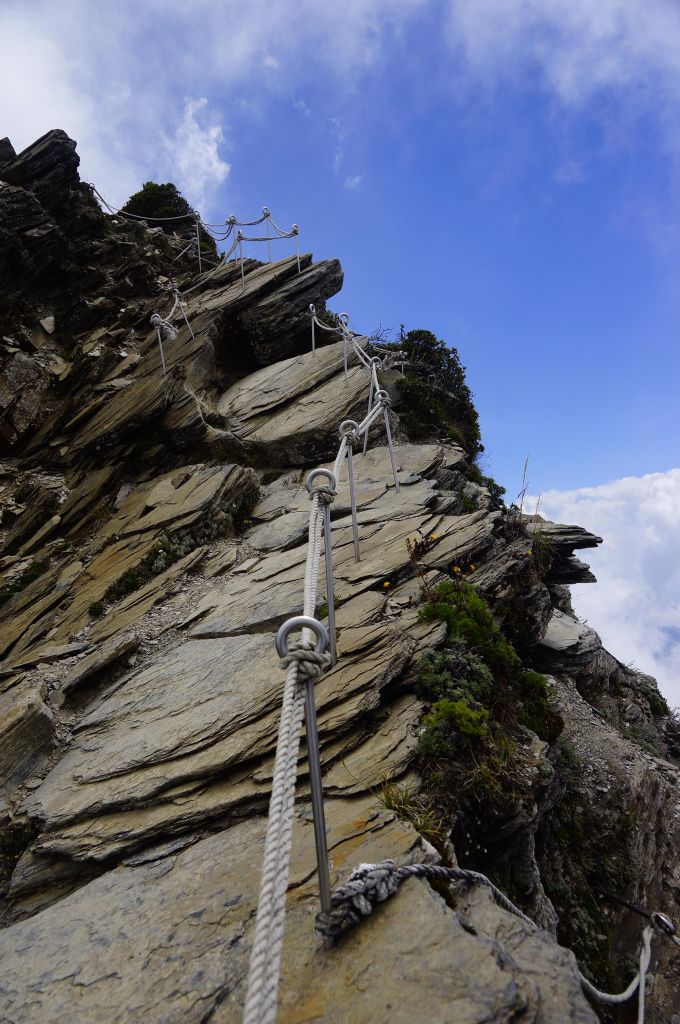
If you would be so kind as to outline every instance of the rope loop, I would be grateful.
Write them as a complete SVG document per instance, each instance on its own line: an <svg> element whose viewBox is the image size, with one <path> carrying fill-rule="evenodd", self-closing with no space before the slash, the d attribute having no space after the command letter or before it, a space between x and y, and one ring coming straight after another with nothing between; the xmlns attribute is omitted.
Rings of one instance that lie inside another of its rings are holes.
<svg viewBox="0 0 680 1024"><path fill-rule="evenodd" d="M334 473L324 468L317 468L309 473L306 480L306 486L311 500L318 496L320 504L328 505L332 504L337 493L337 481ZM325 477L328 483L314 488L314 483L317 477Z"/></svg>
<svg viewBox="0 0 680 1024"><path fill-rule="evenodd" d="M351 447L358 446L360 442L359 432L359 426L356 421L349 419L342 421L339 427L339 436L342 438L346 438Z"/></svg>

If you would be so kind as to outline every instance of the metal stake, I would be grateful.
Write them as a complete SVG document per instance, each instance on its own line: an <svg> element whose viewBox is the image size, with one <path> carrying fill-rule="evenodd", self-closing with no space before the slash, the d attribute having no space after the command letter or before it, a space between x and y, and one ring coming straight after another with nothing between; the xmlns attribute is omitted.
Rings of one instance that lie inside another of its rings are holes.
<svg viewBox="0 0 680 1024"><path fill-rule="evenodd" d="M326 582L328 613L328 628L330 639L330 652L333 666L337 663L335 617L334 584L332 556L330 504L324 502L324 539Z"/></svg>
<svg viewBox="0 0 680 1024"><path fill-rule="evenodd" d="M333 666L337 662L335 621L334 583L332 557L331 526L330 504L324 501L323 526L325 557L326 587L327 592L329 647ZM315 479L320 476L326 478L332 491L336 492L337 482L333 472L324 468L317 468L308 474L306 481L306 488L313 498L313 484Z"/></svg>
<svg viewBox="0 0 680 1024"><path fill-rule="evenodd" d="M315 704L314 684L313 680L307 680L305 692L305 716L309 773L311 792L321 911L327 913L331 908L331 894L329 870L320 757ZM302 627L312 630L316 635L317 641L314 649L321 653L327 649L329 640L327 632L322 623L315 619L307 616L298 616L290 619L281 626L276 637L276 648L280 657L284 657L288 652L287 637L292 630Z"/></svg>
<svg viewBox="0 0 680 1024"><path fill-rule="evenodd" d="M381 403L383 407L385 426L391 463L395 485L395 492L399 494L400 488L398 477L396 462L394 454L392 437L388 413L388 406L390 401L388 393L382 389L376 392L376 399Z"/></svg>
<svg viewBox="0 0 680 1024"><path fill-rule="evenodd" d="M315 354L315 308L314 304L310 304L309 308L311 316L312 343L312 354Z"/></svg>
<svg viewBox="0 0 680 1024"><path fill-rule="evenodd" d="M373 382L372 379L370 383L367 415L369 415L372 410L373 406ZM368 437L370 429L370 425L365 429L363 450L362 454L365 455L367 450L368 441Z"/></svg>
<svg viewBox="0 0 680 1024"><path fill-rule="evenodd" d="M239 247L240 268L241 272L242 284L242 290L246 289L245 288L244 269L243 261L242 242L242 233L239 229L237 236Z"/></svg>
<svg viewBox="0 0 680 1024"><path fill-rule="evenodd" d="M368 405L367 416L371 413L373 406L373 396L375 384L374 375L374 371L372 368L370 376L371 377L370 381ZM365 456L367 449L370 426L366 430L364 437L363 454ZM376 356L371 359L372 366L382 366L382 360Z"/></svg>
<svg viewBox="0 0 680 1024"><path fill-rule="evenodd" d="M202 266L201 255L200 242L199 223L197 219L195 223L196 233L198 263L199 275L202 271Z"/></svg>
<svg viewBox="0 0 680 1024"><path fill-rule="evenodd" d="M296 246L296 258L297 262L298 276L301 272L301 269L299 251L299 228L297 224L293 224L291 229L294 233Z"/></svg>
<svg viewBox="0 0 680 1024"><path fill-rule="evenodd" d="M157 328L157 334L161 361L164 379L167 376L166 371L166 367L160 328Z"/></svg>
<svg viewBox="0 0 680 1024"><path fill-rule="evenodd" d="M315 703L314 681L307 679L305 695L305 714L308 762L312 804L321 911L327 914L331 908L331 893L323 796L323 788Z"/></svg>
<svg viewBox="0 0 680 1024"><path fill-rule="evenodd" d="M339 430L340 436L346 438L347 442L348 477L350 496L354 551L354 558L355 562L360 562L360 553L358 529L355 486L353 467L353 436L356 436L356 432L358 428L358 424L352 420L346 420L341 423Z"/></svg>
<svg viewBox="0 0 680 1024"><path fill-rule="evenodd" d="M271 247L269 231L269 219L270 215L269 211L266 207L262 209L265 216L265 220L266 234L268 246L268 262L271 263Z"/></svg>

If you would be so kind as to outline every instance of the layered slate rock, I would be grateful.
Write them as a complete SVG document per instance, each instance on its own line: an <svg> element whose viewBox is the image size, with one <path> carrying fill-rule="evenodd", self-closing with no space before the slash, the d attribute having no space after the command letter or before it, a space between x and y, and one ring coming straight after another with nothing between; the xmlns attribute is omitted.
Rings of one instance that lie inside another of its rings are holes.
<svg viewBox="0 0 680 1024"><path fill-rule="evenodd" d="M47 133L2 167L2 177L11 184L19 185L33 193L42 207L51 214L62 208L64 195L79 184L78 167L80 161L76 151L76 144L63 130L57 129Z"/></svg>
<svg viewBox="0 0 680 1024"><path fill-rule="evenodd" d="M0 956L0 1018L12 1022L240 1021L284 677L273 645L276 626L301 609L309 508L306 473L336 455L340 420L366 412L369 380L352 355L345 382L343 346L321 331L311 354L309 303L319 311L343 281L338 261L288 255L272 264L236 260L198 275L180 234L104 214L78 179L73 142L55 131L18 156L0 141L0 263L3 277L0 385L3 437L21 460L0 466L0 653ZM360 862L436 860L438 855L400 814L428 830L417 751L426 709L418 684L422 657L453 641L444 622L422 620L423 602L441 580L464 578L487 597L501 626L519 608L530 665L559 669L548 695L585 764L574 787L578 827L612 843L617 808L639 824L636 846L625 848L638 880L631 899L674 913L677 768L633 744L663 703L651 679L616 663L589 629L570 616L565 583L589 577L572 552L600 540L578 528L495 513L462 448L450 443L400 444L400 424L392 412L398 492L381 420L354 461L361 559L355 561L345 465L332 508L338 661L315 685L332 883L342 882ZM577 768L566 774L564 749L520 727L512 764L522 792L486 829L513 863L508 875L524 908L549 929L542 932L500 910L477 885L439 891L414 879L333 950L323 950L312 936L318 889L305 741L300 749L279 1020L411 1024L412 1020L590 1022L596 1019L583 997L573 956L552 939L557 917L541 878L564 878L563 849L543 833ZM673 1000L672 963L663 956L649 1011L665 1020ZM622 955L636 950L639 931L621 915L603 924ZM573 684L619 727L616 737L591 729L594 749L581 744L592 712ZM168 314L176 285L185 298L161 351L150 316ZM572 922L590 903L590 873L600 851L579 866L584 888ZM451 835L453 817L446 808L440 849L455 864ZM380 378L396 397L399 368L387 360ZM316 615L330 596L321 567ZM481 795L478 814L500 809Z"/></svg>
<svg viewBox="0 0 680 1024"><path fill-rule="evenodd" d="M526 517L525 527L528 534L536 543L546 547L552 561L546 579L547 584L570 584L596 582L595 577L588 566L573 555L574 550L593 548L602 543L602 539L579 526L559 524L543 520L540 516Z"/></svg>
<svg viewBox="0 0 680 1024"><path fill-rule="evenodd" d="M546 630L537 649L537 660L541 667L548 671L572 673L589 665L593 658L602 648L600 638L594 630L585 624L558 610L554 609Z"/></svg>
<svg viewBox="0 0 680 1024"><path fill-rule="evenodd" d="M218 402L218 412L226 418L230 429L246 444L251 457L263 461L284 461L290 465L302 465L310 459L328 457L337 446L337 428L344 418L362 419L367 412L368 380L365 370L353 354L346 383L339 378L344 359L342 342L269 366L235 384Z"/></svg>
<svg viewBox="0 0 680 1024"><path fill-rule="evenodd" d="M52 712L45 703L47 684L33 683L27 679L20 678L16 684L2 692L2 684L0 680L0 733L2 740L0 747L0 791L7 782L16 785L25 779L48 747L54 733L54 720Z"/></svg>

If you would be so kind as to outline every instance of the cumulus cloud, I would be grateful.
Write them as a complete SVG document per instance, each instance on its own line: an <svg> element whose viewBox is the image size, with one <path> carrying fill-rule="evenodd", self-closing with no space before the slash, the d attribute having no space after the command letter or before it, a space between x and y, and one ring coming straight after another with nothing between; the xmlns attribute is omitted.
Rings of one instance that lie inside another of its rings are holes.
<svg viewBox="0 0 680 1024"><path fill-rule="evenodd" d="M364 174L357 174L355 175L347 176L344 181L344 187L349 190L356 190L360 185L364 177Z"/></svg>
<svg viewBox="0 0 680 1024"><path fill-rule="evenodd" d="M0 8L0 37L4 45L0 68L0 129L21 149L51 128L62 127L78 141L83 176L96 182L113 204L119 204L148 177L173 181L176 160L169 139L179 146L183 172L200 194L208 192L234 154L218 134L218 126L206 107L184 109L184 97L205 97L212 110L229 102L318 85L319 75L348 93L359 90L363 73L372 73L390 53L390 44L425 0L328 0L320 5L317 0L252 0L247 5L209 0L150 0L143 4L127 0L98 4L95 18L90 0L31 0L4 0ZM200 181L189 151L194 142L209 164L205 181Z"/></svg>
<svg viewBox="0 0 680 1024"><path fill-rule="evenodd" d="M230 171L230 164L220 158L219 146L223 139L223 131L214 114L209 111L207 98L201 98L195 101L185 100L184 112L175 133L171 148L177 171L177 182L194 205L201 209L205 207L209 193L225 181Z"/></svg>
<svg viewBox="0 0 680 1024"><path fill-rule="evenodd" d="M606 647L620 660L656 677L671 706L680 706L680 514L680 468L665 472L625 478L606 484L569 491L550 490L541 496L541 512L547 519L578 524L603 537L605 543L597 550L583 553L599 580L597 584L578 585L572 588L575 611L599 632ZM527 498L526 507L532 508L536 499Z"/></svg>

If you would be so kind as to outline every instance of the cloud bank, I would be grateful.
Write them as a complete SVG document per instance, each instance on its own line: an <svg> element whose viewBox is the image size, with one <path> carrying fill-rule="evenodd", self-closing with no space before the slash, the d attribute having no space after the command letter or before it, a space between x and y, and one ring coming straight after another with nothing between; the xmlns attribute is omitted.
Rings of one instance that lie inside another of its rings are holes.
<svg viewBox="0 0 680 1024"><path fill-rule="evenodd" d="M669 0L479 0L333 0L253 0L245 5L232 0L148 0L143 5L129 0L101 0L94 17L91 0L31 0L4 0L0 12L3 59L0 63L0 126L21 148L52 127L62 127L78 140L85 177L94 178L115 203L121 201L148 176L176 180L194 203L207 198L224 180L235 155L229 144L228 106L246 100L255 107L273 97L288 96L291 103L304 104L300 91L318 95L319 87L341 110L343 98L358 97L353 117L361 119L361 96L367 82L391 68L401 88L409 88L404 76L427 77L429 91L441 91L444 80L483 93L510 82L545 90L563 111L602 99L603 94L617 95L617 119L605 105L600 116L614 134L613 122L626 123L636 110L651 113L670 142L680 141L675 112L680 94L680 6ZM192 158L183 149L177 169L167 142L174 139L197 142ZM200 129L186 124L187 102ZM582 173L575 163L564 172L572 179ZM202 176L195 171L199 156L208 164ZM414 38L419 40L417 53L410 46Z"/></svg>
<svg viewBox="0 0 680 1024"><path fill-rule="evenodd" d="M568 491L551 490L541 496L541 513L550 520L580 524L605 539L598 551L588 551L583 554L598 578L598 583L574 586L572 590L575 611L600 633L606 647L620 660L656 677L663 692L671 706L680 706L680 514L680 469L626 478L598 486ZM532 509L536 499L528 498L525 505Z"/></svg>

